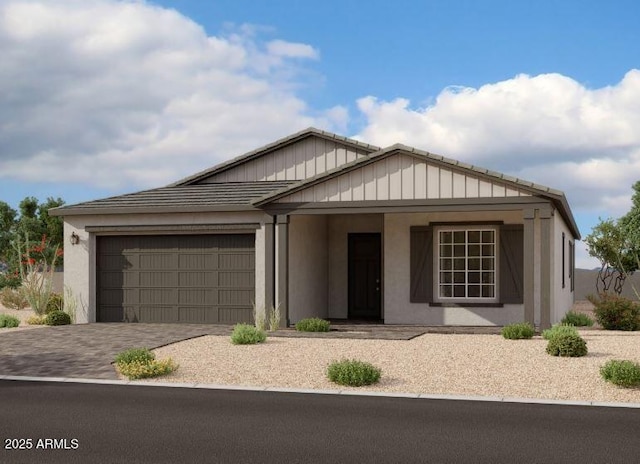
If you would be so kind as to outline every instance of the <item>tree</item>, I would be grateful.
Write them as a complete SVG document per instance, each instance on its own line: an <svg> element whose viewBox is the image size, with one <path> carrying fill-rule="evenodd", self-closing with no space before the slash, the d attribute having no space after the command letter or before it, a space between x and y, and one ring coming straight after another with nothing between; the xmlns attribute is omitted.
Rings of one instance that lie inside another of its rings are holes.
<svg viewBox="0 0 640 464"><path fill-rule="evenodd" d="M633 185L634 193L632 197L632 208L626 215L617 220L610 219L602 220L593 228L591 233L585 239L590 255L597 258L601 264L596 287L599 294L608 292L612 283L615 293L620 294L626 278L640 268L640 181ZM635 294L640 299L637 289L633 287Z"/></svg>
<svg viewBox="0 0 640 464"><path fill-rule="evenodd" d="M8 261L11 248L10 245L15 229L17 212L6 203L0 200L0 262L6 262Z"/></svg>

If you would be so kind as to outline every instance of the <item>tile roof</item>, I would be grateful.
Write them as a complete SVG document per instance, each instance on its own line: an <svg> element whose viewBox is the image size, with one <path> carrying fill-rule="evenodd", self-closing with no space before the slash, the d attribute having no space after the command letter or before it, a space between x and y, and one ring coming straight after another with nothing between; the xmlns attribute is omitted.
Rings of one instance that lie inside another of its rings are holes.
<svg viewBox="0 0 640 464"><path fill-rule="evenodd" d="M253 209L250 202L271 192L285 188L297 182L295 181L263 181L259 182L238 182L218 183L158 188L71 205L59 207L51 210L51 215L130 213L172 211L180 212L187 211L204 211L249 209Z"/></svg>

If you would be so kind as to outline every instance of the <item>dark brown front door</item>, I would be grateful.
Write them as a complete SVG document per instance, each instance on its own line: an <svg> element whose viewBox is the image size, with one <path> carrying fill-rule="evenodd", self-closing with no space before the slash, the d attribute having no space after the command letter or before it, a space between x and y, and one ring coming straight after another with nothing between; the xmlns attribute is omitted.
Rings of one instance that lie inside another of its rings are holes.
<svg viewBox="0 0 640 464"><path fill-rule="evenodd" d="M377 233L350 233L348 237L348 287L349 299L348 318L353 319L381 320L381 235Z"/></svg>

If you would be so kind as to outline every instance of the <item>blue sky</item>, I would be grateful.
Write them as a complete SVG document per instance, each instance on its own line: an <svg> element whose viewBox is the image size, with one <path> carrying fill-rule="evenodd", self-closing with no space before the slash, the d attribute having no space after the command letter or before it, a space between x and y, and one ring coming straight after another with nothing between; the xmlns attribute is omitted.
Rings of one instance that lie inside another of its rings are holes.
<svg viewBox="0 0 640 464"><path fill-rule="evenodd" d="M631 185L640 178L640 33L640 5L634 1L368 1L215 1L167 0L151 2L124 2L112 0L0 0L0 47L3 51L3 65L0 69L0 199L16 207L24 196L61 197L69 203L161 186L311 125L384 146L399 142L565 190L584 236L600 218L624 214L630 206ZM578 246L578 265L591 267L597 264Z"/></svg>

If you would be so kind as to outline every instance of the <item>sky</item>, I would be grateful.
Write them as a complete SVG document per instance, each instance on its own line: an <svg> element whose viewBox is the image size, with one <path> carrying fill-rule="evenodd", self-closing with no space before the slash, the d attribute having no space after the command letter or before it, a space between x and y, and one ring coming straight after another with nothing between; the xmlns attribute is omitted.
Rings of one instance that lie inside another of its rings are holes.
<svg viewBox="0 0 640 464"><path fill-rule="evenodd" d="M382 146L401 143L565 191L583 238L601 218L618 217L629 211L633 183L640 179L640 2L633 0L540 0L324 1L168 0L146 1L87 0L0 0L0 198L15 208L24 197L61 197L68 204L162 186L310 126ZM593 268L598 264L579 243L576 255L577 267Z"/></svg>

